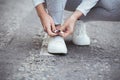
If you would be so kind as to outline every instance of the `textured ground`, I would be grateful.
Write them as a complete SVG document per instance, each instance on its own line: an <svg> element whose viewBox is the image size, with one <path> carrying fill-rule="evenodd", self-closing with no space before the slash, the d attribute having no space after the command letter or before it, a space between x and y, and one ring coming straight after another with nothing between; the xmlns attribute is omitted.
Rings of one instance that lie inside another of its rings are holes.
<svg viewBox="0 0 120 80"><path fill-rule="evenodd" d="M37 16L33 6L32 1L24 0L0 0L0 80L119 80L120 78L120 22L115 22L95 21L86 23L87 25L87 30L92 42L90 46L80 47L82 46L75 46L71 41L66 43L68 47L68 55L64 56L57 55L55 56L44 56L40 55L40 53L43 35L42 27ZM65 17L72 13L65 12Z"/></svg>

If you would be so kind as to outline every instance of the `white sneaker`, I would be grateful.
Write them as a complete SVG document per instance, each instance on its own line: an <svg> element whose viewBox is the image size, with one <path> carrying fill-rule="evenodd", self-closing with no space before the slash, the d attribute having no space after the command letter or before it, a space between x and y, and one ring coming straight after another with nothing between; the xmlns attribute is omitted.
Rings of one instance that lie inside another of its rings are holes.
<svg viewBox="0 0 120 80"><path fill-rule="evenodd" d="M86 31L86 26L84 22L80 21L76 26L74 31L73 34L73 39L72 39L74 44L77 45L82 45L82 46L86 45L90 45L90 39L87 34Z"/></svg>
<svg viewBox="0 0 120 80"><path fill-rule="evenodd" d="M59 36L55 36L57 37L51 37L48 44L48 52L54 54L67 54L67 48L63 38Z"/></svg>

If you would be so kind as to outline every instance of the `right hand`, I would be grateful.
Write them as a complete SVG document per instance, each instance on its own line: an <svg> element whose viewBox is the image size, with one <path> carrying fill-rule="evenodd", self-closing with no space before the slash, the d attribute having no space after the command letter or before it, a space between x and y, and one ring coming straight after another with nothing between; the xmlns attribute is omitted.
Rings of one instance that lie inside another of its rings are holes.
<svg viewBox="0 0 120 80"><path fill-rule="evenodd" d="M43 14L40 19L41 19L41 22L43 26L45 32L46 31L50 37L51 35L52 37L58 35L55 33L54 32L56 29L54 22L51 16L46 13L47 14Z"/></svg>

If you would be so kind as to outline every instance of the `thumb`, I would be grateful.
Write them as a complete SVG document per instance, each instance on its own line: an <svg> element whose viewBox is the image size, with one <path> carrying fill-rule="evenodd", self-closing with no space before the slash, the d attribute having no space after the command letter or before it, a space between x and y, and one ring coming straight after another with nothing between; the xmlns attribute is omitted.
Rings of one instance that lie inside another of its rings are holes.
<svg viewBox="0 0 120 80"><path fill-rule="evenodd" d="M66 28L66 25L63 24L60 28L60 30L64 32Z"/></svg>
<svg viewBox="0 0 120 80"><path fill-rule="evenodd" d="M52 32L54 32L56 29L54 22L51 23Z"/></svg>
<svg viewBox="0 0 120 80"><path fill-rule="evenodd" d="M66 28L64 24L60 27L59 31L60 29L60 31L59 35L64 38L65 34L65 28Z"/></svg>

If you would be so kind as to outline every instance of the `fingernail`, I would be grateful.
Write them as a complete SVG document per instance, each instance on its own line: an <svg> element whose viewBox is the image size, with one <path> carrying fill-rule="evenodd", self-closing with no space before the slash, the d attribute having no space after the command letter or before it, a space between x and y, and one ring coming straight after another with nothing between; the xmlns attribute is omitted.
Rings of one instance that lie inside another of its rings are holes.
<svg viewBox="0 0 120 80"><path fill-rule="evenodd" d="M62 34L65 32L61 31L59 32Z"/></svg>
<svg viewBox="0 0 120 80"><path fill-rule="evenodd" d="M54 33L58 33L62 31L59 30L54 30Z"/></svg>

